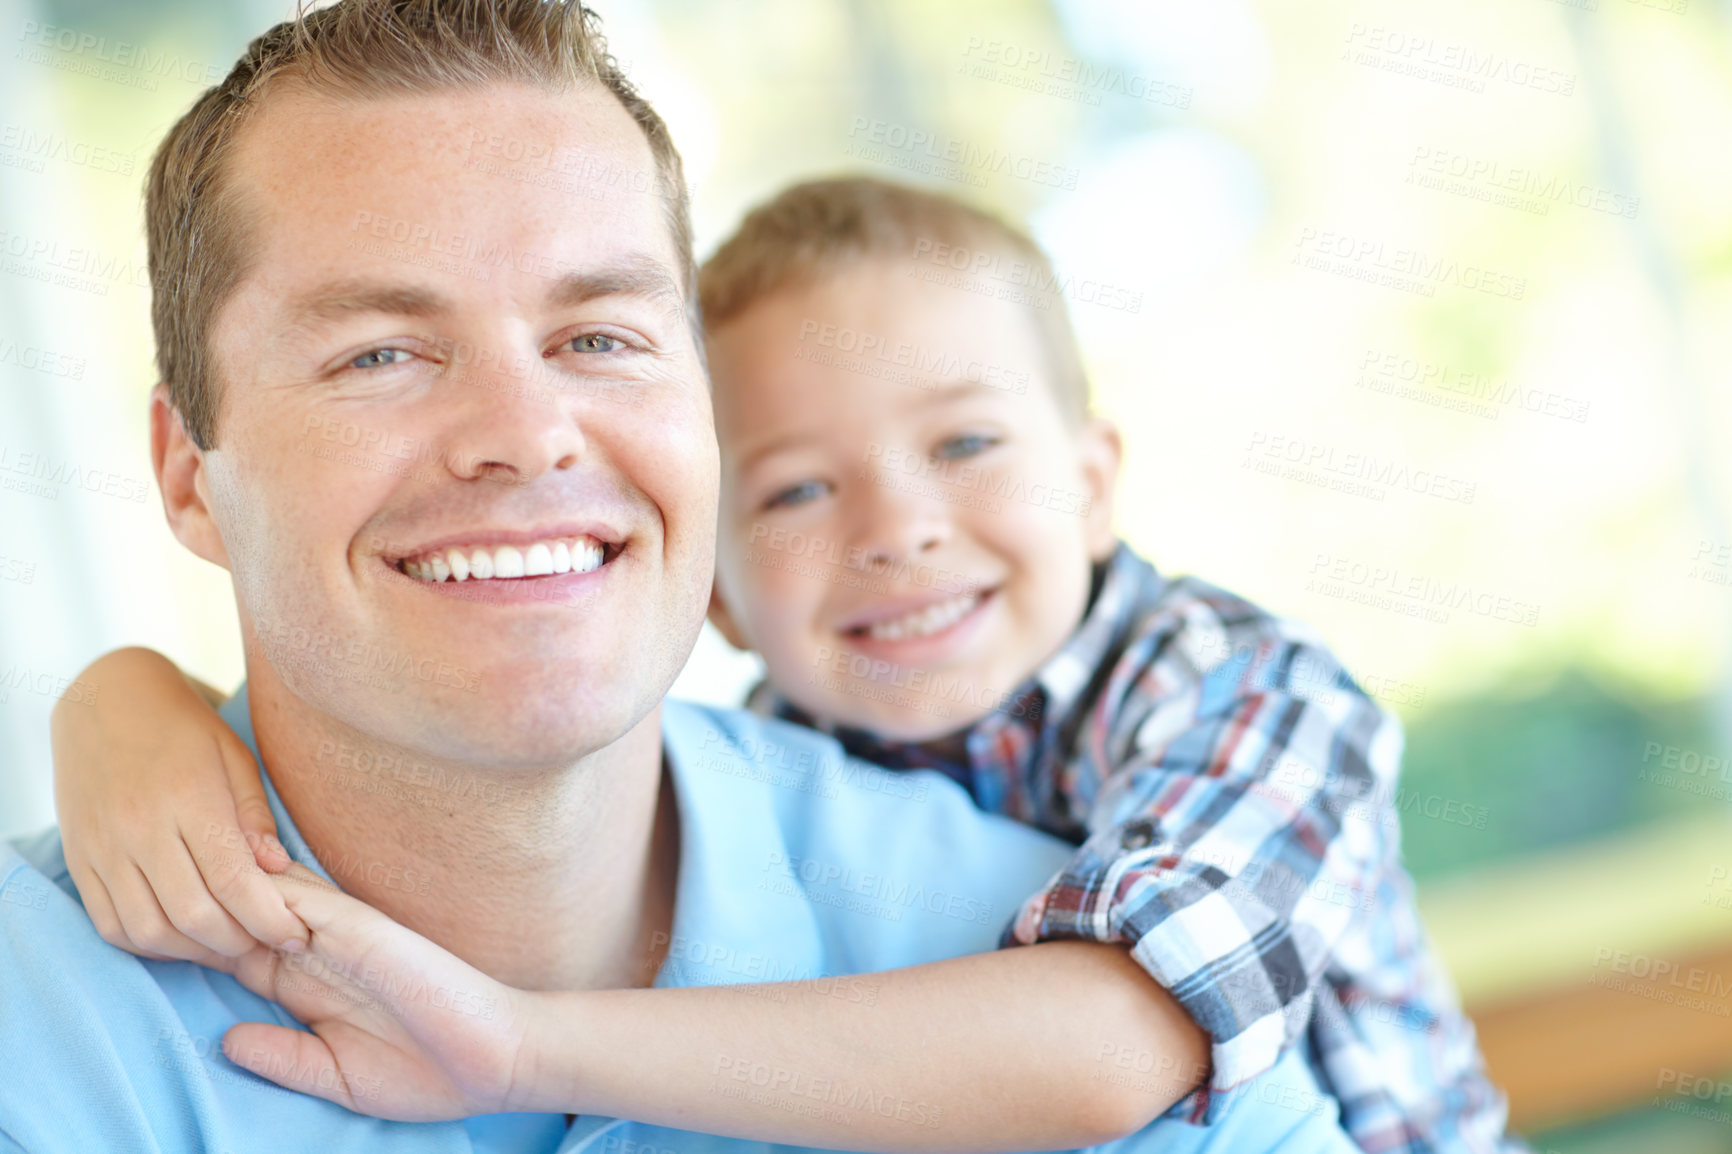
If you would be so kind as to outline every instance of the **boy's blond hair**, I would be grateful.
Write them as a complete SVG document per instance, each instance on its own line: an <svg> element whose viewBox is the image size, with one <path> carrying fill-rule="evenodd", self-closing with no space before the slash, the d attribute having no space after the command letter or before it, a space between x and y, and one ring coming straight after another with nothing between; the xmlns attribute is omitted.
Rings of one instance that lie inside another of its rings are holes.
<svg viewBox="0 0 1732 1154"><path fill-rule="evenodd" d="M608 52L595 15L576 0L341 0L278 25L253 41L222 83L206 91L170 131L154 155L145 189L147 246L159 375L195 444L208 449L214 445L220 396L210 363L208 332L211 319L243 276L246 268L246 214L234 195L226 161L239 131L279 79L291 77L321 93L356 99L431 92L513 82L564 90L593 83L614 95L643 132L655 161L656 179L689 291L692 278L690 212L680 157L661 118L635 90Z"/></svg>
<svg viewBox="0 0 1732 1154"><path fill-rule="evenodd" d="M865 258L904 261L908 275L970 291L1020 295L1039 327L1057 400L1066 417L1080 424L1090 411L1089 391L1078 348L1050 261L1027 234L988 212L939 193L867 176L809 181L793 185L751 211L699 271L699 297L706 327L720 328L765 296L810 285Z"/></svg>

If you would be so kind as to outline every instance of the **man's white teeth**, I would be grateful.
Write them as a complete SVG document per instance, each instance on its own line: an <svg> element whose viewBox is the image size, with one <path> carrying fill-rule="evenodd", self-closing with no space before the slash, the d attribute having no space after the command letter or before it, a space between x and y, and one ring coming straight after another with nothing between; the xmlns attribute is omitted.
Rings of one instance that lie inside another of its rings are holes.
<svg viewBox="0 0 1732 1154"><path fill-rule="evenodd" d="M589 536L532 543L526 548L504 545L495 547L451 548L405 560L401 565L406 575L428 582L523 578L573 572L586 573L599 568L604 558L604 547Z"/></svg>
<svg viewBox="0 0 1732 1154"><path fill-rule="evenodd" d="M875 623L867 628L867 635L873 639L898 641L937 633L957 622L974 608L980 598L978 593L970 592L929 606L922 610L894 619Z"/></svg>

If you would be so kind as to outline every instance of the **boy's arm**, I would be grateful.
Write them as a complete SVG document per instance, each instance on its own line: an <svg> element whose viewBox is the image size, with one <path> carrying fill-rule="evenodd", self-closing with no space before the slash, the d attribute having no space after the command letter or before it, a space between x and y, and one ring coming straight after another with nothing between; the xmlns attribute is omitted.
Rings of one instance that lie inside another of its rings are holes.
<svg viewBox="0 0 1732 1154"><path fill-rule="evenodd" d="M218 964L307 1023L313 1033L261 1023L238 1024L223 1040L229 1059L284 1085L384 1118L428 1120L504 1111L598 1114L759 1141L870 1151L1000 1151L1071 1148L1110 1141L1144 1127L1206 1075L1207 1041L1179 1008L1118 947L1060 942L856 976L767 985L528 993L505 987L380 913L293 868L277 882L290 906L311 929L316 966L263 951Z"/></svg>
<svg viewBox="0 0 1732 1154"><path fill-rule="evenodd" d="M1067 778L1093 796L1088 838L1047 889L1026 901L1005 937L1005 944L1077 940L1129 943L1155 983L1183 993L1181 1004L1211 1038L1211 1080L1185 1111L1206 1124L1218 1117L1228 1090L1268 1070L1302 1034L1319 983L1345 935L1373 914L1398 835L1394 796L1402 744L1399 723L1355 684L1332 654L1282 622L1227 594L1202 586L1203 594L1185 591L1128 646L1112 680L1130 687L1107 736L1092 736L1090 747L1126 751L1118 762Z"/></svg>
<svg viewBox="0 0 1732 1154"><path fill-rule="evenodd" d="M67 865L90 917L105 941L146 957L202 960L212 951L233 957L253 947L256 939L277 944L307 937L261 869L281 870L287 863L251 752L211 709L223 695L182 673L167 659L149 649L127 648L103 656L86 669L56 705L51 719L56 801Z"/></svg>
<svg viewBox="0 0 1732 1154"><path fill-rule="evenodd" d="M1006 1151L1070 1149L1110 1142L1141 1129L1207 1078L1208 1040L1171 997L1152 983L1122 947L1072 942L953 959L902 969L815 981L553 995L570 1008L568 1029L549 1015L540 1085L554 1092L544 1108L605 1113L674 1127L777 1143L871 1151Z"/></svg>

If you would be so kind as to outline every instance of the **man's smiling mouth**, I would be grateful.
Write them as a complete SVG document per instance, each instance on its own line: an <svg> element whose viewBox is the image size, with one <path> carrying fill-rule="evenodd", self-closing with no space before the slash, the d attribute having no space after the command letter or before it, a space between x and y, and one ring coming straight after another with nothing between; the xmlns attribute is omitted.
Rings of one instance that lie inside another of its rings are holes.
<svg viewBox="0 0 1732 1154"><path fill-rule="evenodd" d="M522 545L460 545L441 548L397 560L395 567L407 576L429 583L522 579L594 571L617 555L620 547L607 545L591 536L576 535L549 538Z"/></svg>

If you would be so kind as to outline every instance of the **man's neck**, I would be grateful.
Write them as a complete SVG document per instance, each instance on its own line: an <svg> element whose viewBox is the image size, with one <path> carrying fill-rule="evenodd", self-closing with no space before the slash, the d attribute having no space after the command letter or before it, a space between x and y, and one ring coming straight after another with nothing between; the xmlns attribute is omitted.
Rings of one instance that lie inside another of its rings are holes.
<svg viewBox="0 0 1732 1154"><path fill-rule="evenodd" d="M669 941L678 857L678 820L670 783L661 770L660 707L623 736L574 765L531 772L446 763L371 738L306 705L266 669L254 669L248 685L254 736L280 798L314 855L341 887L497 979L525 989L615 988L650 984L660 960L655 944Z"/></svg>

